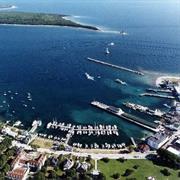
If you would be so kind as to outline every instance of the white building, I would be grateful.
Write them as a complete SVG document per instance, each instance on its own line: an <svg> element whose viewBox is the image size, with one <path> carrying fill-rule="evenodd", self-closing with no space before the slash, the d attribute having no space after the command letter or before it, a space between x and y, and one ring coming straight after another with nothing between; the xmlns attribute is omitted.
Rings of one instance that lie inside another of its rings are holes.
<svg viewBox="0 0 180 180"><path fill-rule="evenodd" d="M12 131L9 127L5 127L2 129L2 133L10 136L15 138L18 134L19 133Z"/></svg>
<svg viewBox="0 0 180 180"><path fill-rule="evenodd" d="M172 146L170 146L166 149L173 154L175 154L175 155L180 157L180 150L177 149Z"/></svg>

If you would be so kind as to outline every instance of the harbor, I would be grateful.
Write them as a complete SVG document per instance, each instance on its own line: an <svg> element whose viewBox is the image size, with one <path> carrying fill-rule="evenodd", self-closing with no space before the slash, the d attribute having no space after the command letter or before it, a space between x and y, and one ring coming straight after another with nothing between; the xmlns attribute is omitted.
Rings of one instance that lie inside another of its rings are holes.
<svg viewBox="0 0 180 180"><path fill-rule="evenodd" d="M88 60L92 62L107 66L121 70L122 70L136 74L140 75L144 75L145 74L139 71L134 70L121 66L116 65L102 61L88 57L87 58Z"/></svg>
<svg viewBox="0 0 180 180"><path fill-rule="evenodd" d="M96 101L92 101L91 104L92 105L96 107L112 114L117 116L130 122L146 129L154 132L158 132L160 129L157 124L152 123L145 121L144 120L127 113L125 113L122 109L111 106L109 106L100 102Z"/></svg>

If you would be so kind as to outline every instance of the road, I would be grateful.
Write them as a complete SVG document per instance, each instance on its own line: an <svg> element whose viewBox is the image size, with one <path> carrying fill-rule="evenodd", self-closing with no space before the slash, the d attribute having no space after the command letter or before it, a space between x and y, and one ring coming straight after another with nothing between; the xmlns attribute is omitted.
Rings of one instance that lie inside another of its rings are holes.
<svg viewBox="0 0 180 180"><path fill-rule="evenodd" d="M91 153L75 152L58 151L56 151L49 149L42 148L38 148L37 151L43 153L53 154L58 155L65 155L72 154L74 156L82 157L86 157L91 156L92 159L98 159L96 160L104 158L115 159L123 158L126 159L146 159L146 156L152 154L156 154L156 152L154 151L150 151L146 153L134 152L126 154L118 154L120 153L115 154L95 153Z"/></svg>

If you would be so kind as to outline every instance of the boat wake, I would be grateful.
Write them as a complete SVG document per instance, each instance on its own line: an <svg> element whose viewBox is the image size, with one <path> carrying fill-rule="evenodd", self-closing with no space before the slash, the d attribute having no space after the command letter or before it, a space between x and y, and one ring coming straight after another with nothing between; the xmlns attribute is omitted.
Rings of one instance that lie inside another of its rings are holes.
<svg viewBox="0 0 180 180"><path fill-rule="evenodd" d="M13 5L12 6L6 7L1 8L0 6L0 11L8 10L15 9L18 7Z"/></svg>
<svg viewBox="0 0 180 180"><path fill-rule="evenodd" d="M124 31L108 30L100 28L99 28L102 33L116 34L118 34L122 36L124 36L128 35L128 33Z"/></svg>

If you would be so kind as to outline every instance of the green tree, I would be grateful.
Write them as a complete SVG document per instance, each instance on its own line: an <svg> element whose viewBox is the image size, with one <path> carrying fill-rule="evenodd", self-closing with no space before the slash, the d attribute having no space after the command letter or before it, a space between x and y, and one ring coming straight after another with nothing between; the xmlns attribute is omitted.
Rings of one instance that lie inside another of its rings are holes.
<svg viewBox="0 0 180 180"><path fill-rule="evenodd" d="M125 161L125 159L124 158L120 158L116 160L122 163L126 162Z"/></svg>
<svg viewBox="0 0 180 180"><path fill-rule="evenodd" d="M109 161L109 158L102 158L101 160L106 163L110 162Z"/></svg>
<svg viewBox="0 0 180 180"><path fill-rule="evenodd" d="M0 156L0 167L3 167L7 160L7 156L4 154Z"/></svg>
<svg viewBox="0 0 180 180"><path fill-rule="evenodd" d="M44 165L41 169L41 173L42 172L45 174L47 171L47 169Z"/></svg>
<svg viewBox="0 0 180 180"><path fill-rule="evenodd" d="M98 180L106 180L106 177L101 171L98 176Z"/></svg>
<svg viewBox="0 0 180 180"><path fill-rule="evenodd" d="M4 180L5 178L5 173L4 172L0 172L0 180Z"/></svg>
<svg viewBox="0 0 180 180"><path fill-rule="evenodd" d="M131 175L134 171L131 169L126 169L126 170L123 176L127 176Z"/></svg>
<svg viewBox="0 0 180 180"><path fill-rule="evenodd" d="M88 157L86 159L87 162L90 162L92 158L91 157L89 154Z"/></svg>
<svg viewBox="0 0 180 180"><path fill-rule="evenodd" d="M171 174L168 170L169 169L164 168L164 169L160 171L163 175L168 176L172 175Z"/></svg>
<svg viewBox="0 0 180 180"><path fill-rule="evenodd" d="M56 179L57 176L55 171L51 170L50 172L49 170L49 176L47 176L51 179Z"/></svg>
<svg viewBox="0 0 180 180"><path fill-rule="evenodd" d="M120 174L118 173L114 173L112 176L112 178L117 179L121 178L120 177Z"/></svg>
<svg viewBox="0 0 180 180"><path fill-rule="evenodd" d="M6 151L6 155L9 157L13 156L14 154L14 150L13 149L9 149Z"/></svg>
<svg viewBox="0 0 180 180"><path fill-rule="evenodd" d="M133 167L134 169L138 169L139 167L139 165L134 165Z"/></svg>
<svg viewBox="0 0 180 180"><path fill-rule="evenodd" d="M34 180L45 180L46 178L45 177L45 173L41 172L40 170L34 177Z"/></svg>
<svg viewBox="0 0 180 180"><path fill-rule="evenodd" d="M6 163L3 168L3 172L8 173L6 172L10 171L10 165Z"/></svg>
<svg viewBox="0 0 180 180"><path fill-rule="evenodd" d="M67 169L66 174L67 176L72 177L76 175L76 170L73 168L68 170Z"/></svg>

